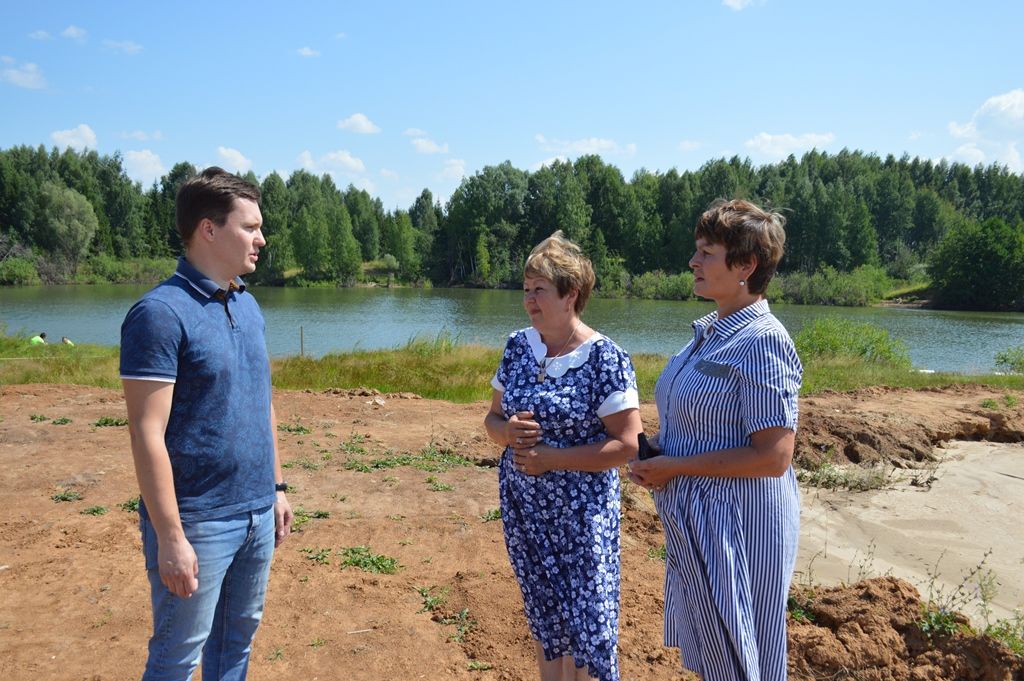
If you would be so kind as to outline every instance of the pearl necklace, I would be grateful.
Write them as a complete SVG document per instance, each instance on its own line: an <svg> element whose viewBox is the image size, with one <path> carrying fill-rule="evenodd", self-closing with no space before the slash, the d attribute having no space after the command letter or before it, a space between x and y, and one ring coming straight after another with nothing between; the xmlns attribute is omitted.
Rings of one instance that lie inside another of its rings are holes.
<svg viewBox="0 0 1024 681"><path fill-rule="evenodd" d="M551 362L562 354L571 342L582 324L582 320L580 320L559 351L549 358L546 356L538 361L539 368L537 376L537 382L540 383L546 379L547 374L547 370Z"/></svg>

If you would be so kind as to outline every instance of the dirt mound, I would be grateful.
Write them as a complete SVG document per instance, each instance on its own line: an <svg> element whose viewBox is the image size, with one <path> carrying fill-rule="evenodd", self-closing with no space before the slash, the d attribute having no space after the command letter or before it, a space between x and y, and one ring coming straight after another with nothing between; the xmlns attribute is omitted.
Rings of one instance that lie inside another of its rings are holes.
<svg viewBox="0 0 1024 681"><path fill-rule="evenodd" d="M906 582L891 577L866 580L848 587L793 591L789 635L789 673L795 679L857 679L863 681L921 681L933 679L955 679L959 681L999 681L1024 678L1024 661L995 639L958 633L948 635L937 633L930 638L922 632L923 604L916 589ZM967 625L966 619L959 617L956 624Z"/></svg>
<svg viewBox="0 0 1024 681"><path fill-rule="evenodd" d="M461 405L360 389L331 391L274 391L292 505L306 513L299 529L275 555L265 619L254 646L250 679L532 679L536 672L519 594L505 551L497 509L496 448L482 432L486 403ZM128 502L137 494L120 392L77 386L34 385L0 387L0 566L0 678L117 680L139 678L149 626L148 586L139 554L137 518ZM1021 679L1020 663L989 642L958 636L930 641L915 628L921 605L914 589L894 580L877 580L842 589L797 595L814 620L791 622L793 678L924 679ZM931 444L952 437L1022 438L1023 415L997 392L978 388L928 392L874 390L812 397L803 402L799 460L885 460L914 465L929 458ZM620 656L623 679L676 681L694 678L680 670L678 651L662 646L662 534L649 494L628 484L623 491L623 564ZM373 573L344 565L346 552L356 547L399 563L395 574ZM648 431L655 429L656 411L646 403L641 412Z"/></svg>

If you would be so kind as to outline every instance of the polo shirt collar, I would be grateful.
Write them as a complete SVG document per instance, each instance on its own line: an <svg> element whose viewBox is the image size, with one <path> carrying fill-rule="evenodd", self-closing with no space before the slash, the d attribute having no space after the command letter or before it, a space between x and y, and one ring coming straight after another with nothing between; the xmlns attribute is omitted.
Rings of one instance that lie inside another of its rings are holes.
<svg viewBox="0 0 1024 681"><path fill-rule="evenodd" d="M186 260L186 256L179 256L175 275L185 280L194 289L207 298L212 298L219 292L227 293L215 282L207 277ZM245 285L241 278L237 277L229 284L229 288L235 289L241 292L245 290Z"/></svg>
<svg viewBox="0 0 1024 681"><path fill-rule="evenodd" d="M761 299L719 320L717 310L693 322L695 333L700 334L705 333L710 326L714 325L714 334L726 339L759 317L769 314L770 310L767 300Z"/></svg>

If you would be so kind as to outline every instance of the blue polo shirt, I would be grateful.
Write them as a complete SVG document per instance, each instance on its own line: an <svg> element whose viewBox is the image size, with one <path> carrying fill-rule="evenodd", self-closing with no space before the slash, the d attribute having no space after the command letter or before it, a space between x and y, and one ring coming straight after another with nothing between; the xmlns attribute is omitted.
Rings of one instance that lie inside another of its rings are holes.
<svg viewBox="0 0 1024 681"><path fill-rule="evenodd" d="M270 419L271 394L269 361L265 341L265 323L258 305L239 278L225 291L181 257L174 275L148 292L129 310L121 329L120 378L174 383L172 403L165 436L181 520L187 522L204 520L267 507L275 502L273 434Z"/></svg>

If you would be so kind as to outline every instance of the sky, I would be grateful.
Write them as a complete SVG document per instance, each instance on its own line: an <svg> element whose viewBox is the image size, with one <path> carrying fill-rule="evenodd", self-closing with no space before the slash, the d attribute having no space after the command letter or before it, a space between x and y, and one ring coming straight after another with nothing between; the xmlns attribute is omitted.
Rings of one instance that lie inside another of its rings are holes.
<svg viewBox="0 0 1024 681"><path fill-rule="evenodd" d="M843 149L1002 166L1024 173L1024 1L866 0L851 2L813 0L537 1L502 3L450 1L390 2L95 2L8 3L0 27L0 149L24 144L121 154L127 173L147 187L180 161L266 176L306 169L367 190L389 209L407 209L425 187L444 203L464 177L505 161L530 172L554 160L595 153L630 177L637 171L696 170L708 160L739 155L760 166L816 148L833 154Z"/></svg>

